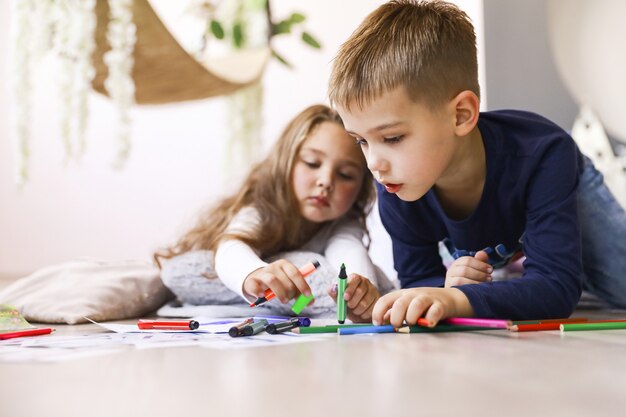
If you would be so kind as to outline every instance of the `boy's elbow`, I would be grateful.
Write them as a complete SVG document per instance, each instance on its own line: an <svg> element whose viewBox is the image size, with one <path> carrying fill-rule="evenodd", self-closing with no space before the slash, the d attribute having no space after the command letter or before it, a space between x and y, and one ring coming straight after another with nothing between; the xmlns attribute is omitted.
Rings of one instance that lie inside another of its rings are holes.
<svg viewBox="0 0 626 417"><path fill-rule="evenodd" d="M574 281L571 285L565 286L562 290L560 296L557 298L561 301L555 303L553 308L550 309L553 313L551 318L563 318L570 317L576 309L582 293L582 280L572 280Z"/></svg>

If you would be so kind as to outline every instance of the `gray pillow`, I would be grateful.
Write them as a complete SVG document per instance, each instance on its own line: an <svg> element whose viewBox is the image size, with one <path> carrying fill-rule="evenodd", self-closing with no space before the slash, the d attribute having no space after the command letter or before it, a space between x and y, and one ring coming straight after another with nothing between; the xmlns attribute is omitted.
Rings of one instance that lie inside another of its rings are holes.
<svg viewBox="0 0 626 417"><path fill-rule="evenodd" d="M42 323L62 323L73 324L86 322L85 316L97 321L118 320L138 317L156 310L172 297L171 293L163 284L159 276L159 269L147 262L128 260L130 261L107 262L90 259L84 259L43 268L26 277L22 278L0 291L0 304L9 304L15 306L27 320Z"/></svg>

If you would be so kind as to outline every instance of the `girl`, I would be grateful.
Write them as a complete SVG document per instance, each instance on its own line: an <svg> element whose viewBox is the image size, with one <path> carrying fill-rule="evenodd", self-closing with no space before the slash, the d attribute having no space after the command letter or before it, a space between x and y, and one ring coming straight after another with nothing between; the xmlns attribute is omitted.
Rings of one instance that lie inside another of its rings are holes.
<svg viewBox="0 0 626 417"><path fill-rule="evenodd" d="M325 105L314 105L301 112L288 125L266 158L252 169L238 192L222 201L205 215L198 224L183 236L174 247L154 255L162 270L162 280L183 302L194 304L233 304L253 301L270 288L283 305L300 294L317 296L316 316L334 312L334 300L320 296L322 286L335 282L339 265L344 262L351 273L345 297L348 307L348 318L354 321L370 321L373 304L380 296L377 286L384 292L394 287L371 262L363 238L367 233L365 221L375 197L372 177L359 148L345 131L338 114ZM285 259L292 251L306 251L320 254L314 259L325 258L333 268L327 273L318 273L310 280L313 290L298 271L299 266L311 260L309 255L295 264ZM281 314L290 310L274 301L264 305ZM331 287L327 292L334 299L336 290ZM373 277L374 283L363 277Z"/></svg>

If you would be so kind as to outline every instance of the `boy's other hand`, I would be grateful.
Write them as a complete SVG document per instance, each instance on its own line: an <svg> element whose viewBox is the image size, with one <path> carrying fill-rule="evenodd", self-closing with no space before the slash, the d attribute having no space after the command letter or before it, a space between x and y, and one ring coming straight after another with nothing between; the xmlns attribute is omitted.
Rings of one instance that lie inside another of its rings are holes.
<svg viewBox="0 0 626 417"><path fill-rule="evenodd" d="M372 313L375 303L381 296L378 290L370 280L358 274L349 274L346 289L344 295L347 307L347 318L355 323L363 322L368 324L372 319ZM337 285L332 285L328 290L328 295L337 303Z"/></svg>
<svg viewBox="0 0 626 417"><path fill-rule="evenodd" d="M483 282L490 282L492 279L491 273L494 271L490 264L489 266L487 253L483 251L478 251L474 257L468 256L461 257L455 260L450 266L447 271L445 281L445 288L470 284L475 284Z"/></svg>
<svg viewBox="0 0 626 417"><path fill-rule="evenodd" d="M416 325L418 318L423 317L429 321L431 327L436 325L442 318L454 317L473 316L473 311L466 296L460 290L453 288L441 288L424 287L399 290L387 294L379 299L373 308L372 320L375 325L390 324L397 328L407 325Z"/></svg>
<svg viewBox="0 0 626 417"><path fill-rule="evenodd" d="M276 296L283 304L287 303L298 295L303 294L307 296L311 296L311 289L297 267L291 263L285 260L278 260L254 271L248 275L244 281L243 288L244 294L252 300L263 296L265 291L269 288L274 292Z"/></svg>

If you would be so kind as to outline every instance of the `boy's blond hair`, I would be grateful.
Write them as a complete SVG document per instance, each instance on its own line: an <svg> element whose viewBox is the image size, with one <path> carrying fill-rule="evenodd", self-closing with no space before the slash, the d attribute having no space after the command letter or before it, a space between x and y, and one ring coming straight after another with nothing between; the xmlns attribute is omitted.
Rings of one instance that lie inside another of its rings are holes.
<svg viewBox="0 0 626 417"><path fill-rule="evenodd" d="M468 16L455 5L441 1L405 0L395 0L381 6L369 15L341 47L334 61L329 86L329 97L332 104L349 108L353 103L361 108L384 93L403 86L413 101L423 103L432 108L451 99L463 90L470 90L479 96L476 42L474 28Z"/></svg>

